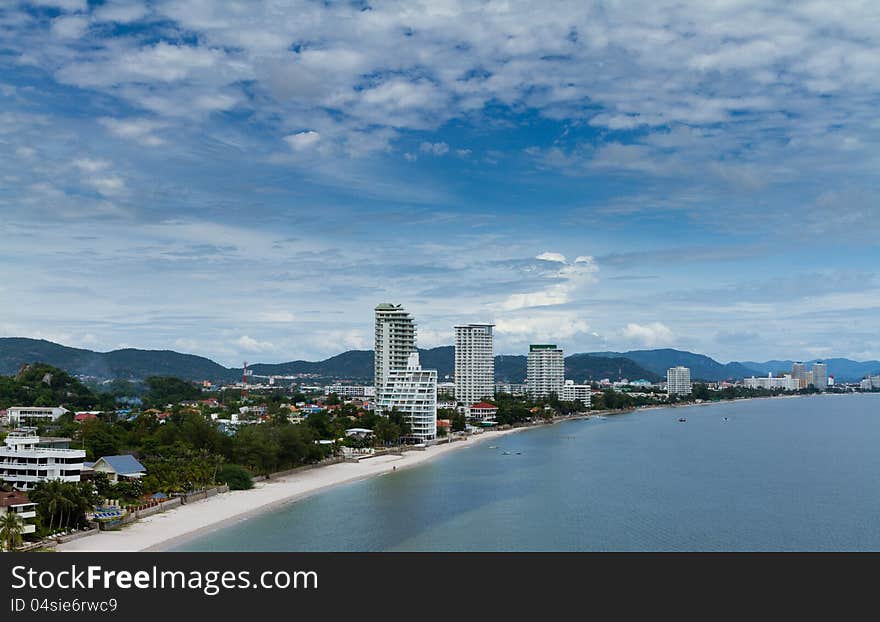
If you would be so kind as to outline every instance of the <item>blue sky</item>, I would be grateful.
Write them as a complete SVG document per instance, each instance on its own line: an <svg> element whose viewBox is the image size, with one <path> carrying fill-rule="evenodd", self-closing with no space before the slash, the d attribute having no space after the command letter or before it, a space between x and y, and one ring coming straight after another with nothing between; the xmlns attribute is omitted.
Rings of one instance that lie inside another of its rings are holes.
<svg viewBox="0 0 880 622"><path fill-rule="evenodd" d="M422 347L451 344L454 323L494 320L498 353L523 353L530 342L557 342L569 352L668 346L703 352L725 361L842 356L880 358L878 261L880 137L880 8L876 2L558 2L552 11L535 2L297 2L14 0L0 6L0 297L0 335L40 337L101 351L121 347L168 348L210 356L223 363L322 358L346 349L372 347L372 307L379 302L402 302L416 315Z"/></svg>

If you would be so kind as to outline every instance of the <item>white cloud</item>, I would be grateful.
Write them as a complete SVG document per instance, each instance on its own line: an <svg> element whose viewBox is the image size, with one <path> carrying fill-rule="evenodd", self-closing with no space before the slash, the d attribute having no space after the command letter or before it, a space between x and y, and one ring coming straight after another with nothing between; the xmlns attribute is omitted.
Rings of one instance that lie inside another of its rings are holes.
<svg viewBox="0 0 880 622"><path fill-rule="evenodd" d="M283 310L277 310L275 311L267 311L260 313L258 317L261 321L273 323L288 323L296 321L296 316L289 311Z"/></svg>
<svg viewBox="0 0 880 622"><path fill-rule="evenodd" d="M310 130L311 131L305 131L285 136L284 139L294 151L303 151L311 148L319 143L321 136L319 132Z"/></svg>
<svg viewBox="0 0 880 622"><path fill-rule="evenodd" d="M670 328L659 322L651 322L653 323L642 324L630 323L623 329L622 334L624 338L638 343L647 347L654 347L662 345L671 345L674 340L674 335Z"/></svg>
<svg viewBox="0 0 880 622"><path fill-rule="evenodd" d="M101 194L107 196L116 196L125 192L126 188L124 180L116 176L111 176L107 177L95 177L84 180L86 183L91 186Z"/></svg>
<svg viewBox="0 0 880 622"><path fill-rule="evenodd" d="M449 147L447 143L443 142L432 143L428 142L422 142L420 145L420 151L438 156L441 156L445 154L449 151Z"/></svg>
<svg viewBox="0 0 880 622"><path fill-rule="evenodd" d="M241 351L249 353L261 353L272 352L277 348L270 342L264 341L259 341L246 335L244 335L233 341Z"/></svg>
<svg viewBox="0 0 880 622"><path fill-rule="evenodd" d="M495 306L501 311L507 312L521 309L565 304L571 302L573 297L587 286L596 283L597 279L595 275L599 270L591 256L580 256L573 262L569 263L564 255L554 252L544 252L535 258L553 265L553 270L544 276L550 284L538 291L520 292L509 295L500 303Z"/></svg>
<svg viewBox="0 0 880 622"><path fill-rule="evenodd" d="M125 119L118 119L107 117L99 118L99 123L109 130L111 133L121 138L132 140L147 146L158 146L164 144L164 140L154 134L154 132L165 127L165 123L144 119L133 118Z"/></svg>
<svg viewBox="0 0 880 622"><path fill-rule="evenodd" d="M128 23L136 21L146 16L148 12L146 7L140 2L117 1L111 0L93 10L93 17L96 21L103 22L107 22Z"/></svg>
<svg viewBox="0 0 880 622"><path fill-rule="evenodd" d="M556 262L565 264L566 260L565 256L559 253L551 252L545 252L536 256L536 259L545 261L549 261Z"/></svg>
<svg viewBox="0 0 880 622"><path fill-rule="evenodd" d="M81 158L73 161L73 165L80 169L82 171L92 173L105 169L109 166L109 162L102 160L86 158Z"/></svg>
<svg viewBox="0 0 880 622"><path fill-rule="evenodd" d="M78 16L63 16L53 19L51 28L52 33L59 38L68 39L74 39L82 37L86 30L89 23L88 19Z"/></svg>

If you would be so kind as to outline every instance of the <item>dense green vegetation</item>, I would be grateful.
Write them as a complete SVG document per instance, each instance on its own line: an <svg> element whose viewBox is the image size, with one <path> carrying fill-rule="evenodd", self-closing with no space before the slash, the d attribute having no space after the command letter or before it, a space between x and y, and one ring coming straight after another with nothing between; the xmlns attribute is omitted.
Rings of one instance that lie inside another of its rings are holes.
<svg viewBox="0 0 880 622"><path fill-rule="evenodd" d="M253 487L253 480L251 472L239 465L233 464L227 464L220 468L217 478L219 482L227 484L231 490L246 490Z"/></svg>
<svg viewBox="0 0 880 622"><path fill-rule="evenodd" d="M85 515L98 501L98 495L93 485L89 482L63 482L59 480L50 480L37 483L29 495L30 501L37 503L37 512L39 520L37 527L38 535L47 535L55 532L60 529L68 530L85 526L86 521Z"/></svg>
<svg viewBox="0 0 880 622"><path fill-rule="evenodd" d="M113 408L113 399L108 397L99 397L83 384L63 370L44 364L33 364L22 367L15 376L0 376L0 409L12 406L57 406L62 405L72 409L86 409L101 405Z"/></svg>

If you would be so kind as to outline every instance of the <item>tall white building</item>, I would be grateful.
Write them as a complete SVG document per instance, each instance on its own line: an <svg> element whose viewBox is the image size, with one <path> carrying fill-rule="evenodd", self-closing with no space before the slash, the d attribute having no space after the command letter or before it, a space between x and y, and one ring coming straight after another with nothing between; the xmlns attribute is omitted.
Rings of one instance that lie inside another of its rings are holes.
<svg viewBox="0 0 880 622"><path fill-rule="evenodd" d="M494 367L493 324L469 324L455 326L455 366L454 370L455 388L455 397L458 402L468 407L494 395Z"/></svg>
<svg viewBox="0 0 880 622"><path fill-rule="evenodd" d="M588 384L576 384L571 380L565 380L560 398L563 401L580 401L588 409L591 404L591 386Z"/></svg>
<svg viewBox="0 0 880 622"><path fill-rule="evenodd" d="M543 398L553 393L561 397L564 381L564 360L563 351L553 344L532 344L530 348L527 361L527 385L528 393L534 398Z"/></svg>
<svg viewBox="0 0 880 622"><path fill-rule="evenodd" d="M437 382L437 371L422 369L417 351L409 355L405 369L395 369L389 370L377 398L376 407L379 414L387 416L390 411L395 408L405 416L412 429L412 435L424 441L436 438L437 400L436 388Z"/></svg>
<svg viewBox="0 0 880 622"><path fill-rule="evenodd" d="M689 395L692 391L690 369L683 366L676 366L667 370L667 391L668 395Z"/></svg>
<svg viewBox="0 0 880 622"><path fill-rule="evenodd" d="M416 326L413 319L402 305L383 303L376 306L375 311L375 340L374 385L378 394L390 371L406 369L409 355L416 351Z"/></svg>
<svg viewBox="0 0 880 622"><path fill-rule="evenodd" d="M792 366L792 377L799 381L799 388L807 388L812 380L809 373L807 372L806 365L802 362L795 362Z"/></svg>
<svg viewBox="0 0 880 622"><path fill-rule="evenodd" d="M811 381L814 388L825 391L828 387L828 375L827 364L819 362L817 362L812 365L811 374Z"/></svg>
<svg viewBox="0 0 880 622"><path fill-rule="evenodd" d="M0 447L0 478L17 489L25 491L33 489L35 483L53 479L71 482L79 482L86 450L39 447L40 439L33 428L11 431L6 438L4 445Z"/></svg>

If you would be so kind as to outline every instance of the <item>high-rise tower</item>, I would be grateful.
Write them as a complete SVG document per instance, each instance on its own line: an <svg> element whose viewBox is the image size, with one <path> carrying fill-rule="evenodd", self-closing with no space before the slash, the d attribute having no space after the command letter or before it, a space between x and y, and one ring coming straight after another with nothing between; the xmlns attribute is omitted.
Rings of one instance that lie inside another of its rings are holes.
<svg viewBox="0 0 880 622"><path fill-rule="evenodd" d="M485 398L491 398L494 394L494 367L493 324L468 324L455 326L455 366L454 371L456 400L467 408Z"/></svg>
<svg viewBox="0 0 880 622"><path fill-rule="evenodd" d="M375 311L375 343L374 382L377 393L380 391L391 370L401 370L406 369L409 355L416 351L416 325L413 319L402 305L383 303L376 306Z"/></svg>

